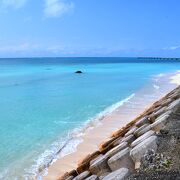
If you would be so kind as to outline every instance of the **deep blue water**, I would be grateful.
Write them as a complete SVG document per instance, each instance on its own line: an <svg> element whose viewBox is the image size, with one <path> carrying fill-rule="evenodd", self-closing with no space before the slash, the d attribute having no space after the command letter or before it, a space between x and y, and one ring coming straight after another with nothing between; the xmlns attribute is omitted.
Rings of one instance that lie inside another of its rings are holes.
<svg viewBox="0 0 180 180"><path fill-rule="evenodd" d="M167 73L179 70L179 63L170 61L153 62L145 60L139 60L135 58L31 58L25 59L0 59L0 143L0 179L5 173L8 179L13 179L16 177L24 179L24 175L29 175L39 162L41 156L47 154L51 151L55 151L62 146L62 142L67 138L67 134L76 128L82 127L85 122L111 105L126 98L149 82L152 77L161 73ZM75 74L75 70L82 70L84 74Z"/></svg>

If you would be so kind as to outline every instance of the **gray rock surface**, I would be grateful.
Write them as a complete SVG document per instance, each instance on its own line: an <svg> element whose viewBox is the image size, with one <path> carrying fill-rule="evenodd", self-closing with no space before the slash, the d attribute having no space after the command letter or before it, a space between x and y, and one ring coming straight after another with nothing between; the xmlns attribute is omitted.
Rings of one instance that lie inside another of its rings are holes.
<svg viewBox="0 0 180 180"><path fill-rule="evenodd" d="M155 136L150 136L150 137L143 141L132 149L130 152L130 154L135 163L138 162L140 162L141 158L144 156L148 149L149 150L153 149L155 152L157 148L157 137Z"/></svg>
<svg viewBox="0 0 180 180"><path fill-rule="evenodd" d="M104 177L103 180L125 180L130 174L130 173L129 169L125 168L121 168L117 170Z"/></svg>
<svg viewBox="0 0 180 180"><path fill-rule="evenodd" d="M128 147L128 143L126 142L122 142L122 143L112 149L105 154L106 157L112 157L113 156L120 151Z"/></svg>
<svg viewBox="0 0 180 180"><path fill-rule="evenodd" d="M110 172L110 169L107 163L107 159L108 159L104 154L102 157L98 158L95 162L91 164L89 169L91 173L97 175L97 176L101 176L105 174L106 173Z"/></svg>
<svg viewBox="0 0 180 180"><path fill-rule="evenodd" d="M138 137L142 135L142 133L140 133L140 132L151 124L147 123L143 125L137 129L134 133L135 136ZM144 132L144 131L143 130L143 132ZM147 131L146 130L146 132L147 132Z"/></svg>
<svg viewBox="0 0 180 180"><path fill-rule="evenodd" d="M75 177L73 180L83 180L89 176L90 176L90 172L88 171L86 171L82 173Z"/></svg>
<svg viewBox="0 0 180 180"><path fill-rule="evenodd" d="M169 117L169 115L170 114L166 113L164 114L163 114L156 119L154 123L151 124L151 129L156 130L154 131L158 131L162 129L163 129L168 121Z"/></svg>
<svg viewBox="0 0 180 180"><path fill-rule="evenodd" d="M162 107L162 108L155 112L153 114L157 117L164 113L165 111L166 113L167 107Z"/></svg>
<svg viewBox="0 0 180 180"><path fill-rule="evenodd" d="M135 169L134 168L134 163L131 158L130 155L130 148L127 148L123 150L116 154L108 160L108 164L111 170L114 171L119 169L123 167L127 168L131 170Z"/></svg>
<svg viewBox="0 0 180 180"><path fill-rule="evenodd" d="M155 132L151 130L147 132L146 133L139 137L134 141L132 142L131 147L133 148L134 147L146 139L155 134Z"/></svg>
<svg viewBox="0 0 180 180"><path fill-rule="evenodd" d="M179 109L180 105L180 99L178 99L174 101L168 106L167 110L172 110L173 113L180 113L180 109L179 111L180 107Z"/></svg>
<svg viewBox="0 0 180 180"><path fill-rule="evenodd" d="M91 176L85 179L86 180L99 180L98 176L95 175L91 175Z"/></svg>
<svg viewBox="0 0 180 180"><path fill-rule="evenodd" d="M65 179L67 180L73 180L75 178L72 176L70 176Z"/></svg>
<svg viewBox="0 0 180 180"><path fill-rule="evenodd" d="M98 155L97 157L90 161L90 165L91 165L100 158L103 157L103 154Z"/></svg>
<svg viewBox="0 0 180 180"><path fill-rule="evenodd" d="M137 127L135 126L131 128L124 136L125 137L129 136L129 135L134 133L137 129Z"/></svg>
<svg viewBox="0 0 180 180"><path fill-rule="evenodd" d="M130 144L135 140L135 136L132 134L129 135L129 136L122 138L121 142L126 142Z"/></svg>
<svg viewBox="0 0 180 180"><path fill-rule="evenodd" d="M146 116L144 117L135 123L135 126L140 127L144 125L144 124L148 124L149 122L148 117Z"/></svg>

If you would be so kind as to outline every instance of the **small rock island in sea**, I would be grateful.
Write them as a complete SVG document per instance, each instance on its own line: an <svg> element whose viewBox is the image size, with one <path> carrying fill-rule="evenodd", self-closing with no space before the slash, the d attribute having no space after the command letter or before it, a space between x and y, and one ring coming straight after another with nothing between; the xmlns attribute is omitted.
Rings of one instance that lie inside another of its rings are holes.
<svg viewBox="0 0 180 180"><path fill-rule="evenodd" d="M83 72L79 70L74 73L80 74L83 73Z"/></svg>

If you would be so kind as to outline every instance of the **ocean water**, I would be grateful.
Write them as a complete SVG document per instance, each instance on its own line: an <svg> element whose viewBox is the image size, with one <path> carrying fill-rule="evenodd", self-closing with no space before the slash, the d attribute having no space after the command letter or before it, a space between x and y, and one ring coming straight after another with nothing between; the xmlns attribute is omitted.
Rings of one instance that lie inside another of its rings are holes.
<svg viewBox="0 0 180 180"><path fill-rule="evenodd" d="M170 73L179 70L180 62L164 61L159 62L134 58L29 58L27 59L0 59L0 179L6 180L21 179L32 179L37 172L45 167L51 162L53 158L57 158L57 153L60 152L59 156L62 156L74 150L75 146L82 140L78 138L78 133L85 124L98 114L114 104L120 102L129 97L158 75L164 73ZM75 70L82 70L84 74L75 74Z"/></svg>

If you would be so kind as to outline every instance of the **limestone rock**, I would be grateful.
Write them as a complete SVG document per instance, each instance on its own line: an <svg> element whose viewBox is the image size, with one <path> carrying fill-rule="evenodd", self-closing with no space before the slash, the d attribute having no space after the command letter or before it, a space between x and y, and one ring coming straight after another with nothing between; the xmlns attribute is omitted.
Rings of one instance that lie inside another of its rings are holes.
<svg viewBox="0 0 180 180"><path fill-rule="evenodd" d="M136 126L139 127L143 126L144 124L148 124L149 122L148 117L146 116L144 117L135 123Z"/></svg>
<svg viewBox="0 0 180 180"><path fill-rule="evenodd" d="M90 176L90 172L88 171L86 171L82 173L75 177L73 180L83 180L89 176Z"/></svg>
<svg viewBox="0 0 180 180"><path fill-rule="evenodd" d="M90 165L91 165L97 160L102 157L103 157L103 154L98 155L95 159L94 159L90 161Z"/></svg>
<svg viewBox="0 0 180 180"><path fill-rule="evenodd" d="M134 133L135 136L138 137L143 134L139 132L143 131L142 130L149 126L149 123L147 123L137 129Z"/></svg>
<svg viewBox="0 0 180 180"><path fill-rule="evenodd" d="M105 173L104 175L100 176L99 175L99 180L101 180L106 176L111 173Z"/></svg>
<svg viewBox="0 0 180 180"><path fill-rule="evenodd" d="M139 137L144 134L150 130L151 130L151 125L149 125L147 126L139 132L138 133L138 137Z"/></svg>
<svg viewBox="0 0 180 180"><path fill-rule="evenodd" d="M98 180L99 179L98 176L94 175L91 175L91 176L85 179L86 180Z"/></svg>
<svg viewBox="0 0 180 180"><path fill-rule="evenodd" d="M117 138L113 143L112 142L113 146L119 146L117 145L121 144L121 142L123 138L121 137Z"/></svg>
<svg viewBox="0 0 180 180"><path fill-rule="evenodd" d="M91 173L96 175L99 176L100 176L106 173L110 172L110 169L107 163L107 158L104 154L103 156L99 158L94 162L92 163L89 169Z"/></svg>
<svg viewBox="0 0 180 180"><path fill-rule="evenodd" d="M121 142L126 142L130 144L131 143L135 140L135 136L132 134L126 137L122 138Z"/></svg>
<svg viewBox="0 0 180 180"><path fill-rule="evenodd" d="M180 113L180 99L178 99L174 101L168 106L167 110L172 110L173 113Z"/></svg>
<svg viewBox="0 0 180 180"><path fill-rule="evenodd" d="M136 140L132 142L131 147L134 147L146 139L155 134L155 132L151 130L147 132L141 136L136 139Z"/></svg>
<svg viewBox="0 0 180 180"><path fill-rule="evenodd" d="M156 115L154 116L157 117L164 113L165 111L166 113L167 107L163 107L157 111L152 114Z"/></svg>
<svg viewBox="0 0 180 180"><path fill-rule="evenodd" d="M158 131L164 128L166 123L168 122L169 116L168 114L164 114L166 115L162 114L159 118L158 117L152 125L151 123L151 129L152 129L156 131Z"/></svg>
<svg viewBox="0 0 180 180"><path fill-rule="evenodd" d="M134 169L134 164L130 156L130 148L127 148L123 150L113 156L108 160L108 164L111 170L114 171L120 168L124 167L129 169L132 170Z"/></svg>
<svg viewBox="0 0 180 180"><path fill-rule="evenodd" d="M105 156L110 157L111 157L120 151L128 147L128 143L126 142L122 142L122 143L112 149L105 154Z"/></svg>
<svg viewBox="0 0 180 180"><path fill-rule="evenodd" d="M70 177L66 178L66 180L73 180L75 178L72 176L68 176Z"/></svg>
<svg viewBox="0 0 180 180"><path fill-rule="evenodd" d="M127 178L130 174L130 173L129 169L125 168L121 168L117 170L104 177L103 180L123 180L127 179Z"/></svg>
<svg viewBox="0 0 180 180"><path fill-rule="evenodd" d="M170 98L166 99L161 103L162 106L166 106L170 104L172 101L172 99Z"/></svg>
<svg viewBox="0 0 180 180"><path fill-rule="evenodd" d="M135 126L131 128L124 136L125 137L129 136L129 135L134 133L137 129L137 127Z"/></svg>
<svg viewBox="0 0 180 180"><path fill-rule="evenodd" d="M132 149L130 152L130 154L132 158L134 161L135 162L140 162L141 158L145 155L146 151L149 150L153 149L155 152L157 149L157 145L156 140L157 142L157 137L155 136L150 136L150 137L143 141Z"/></svg>

